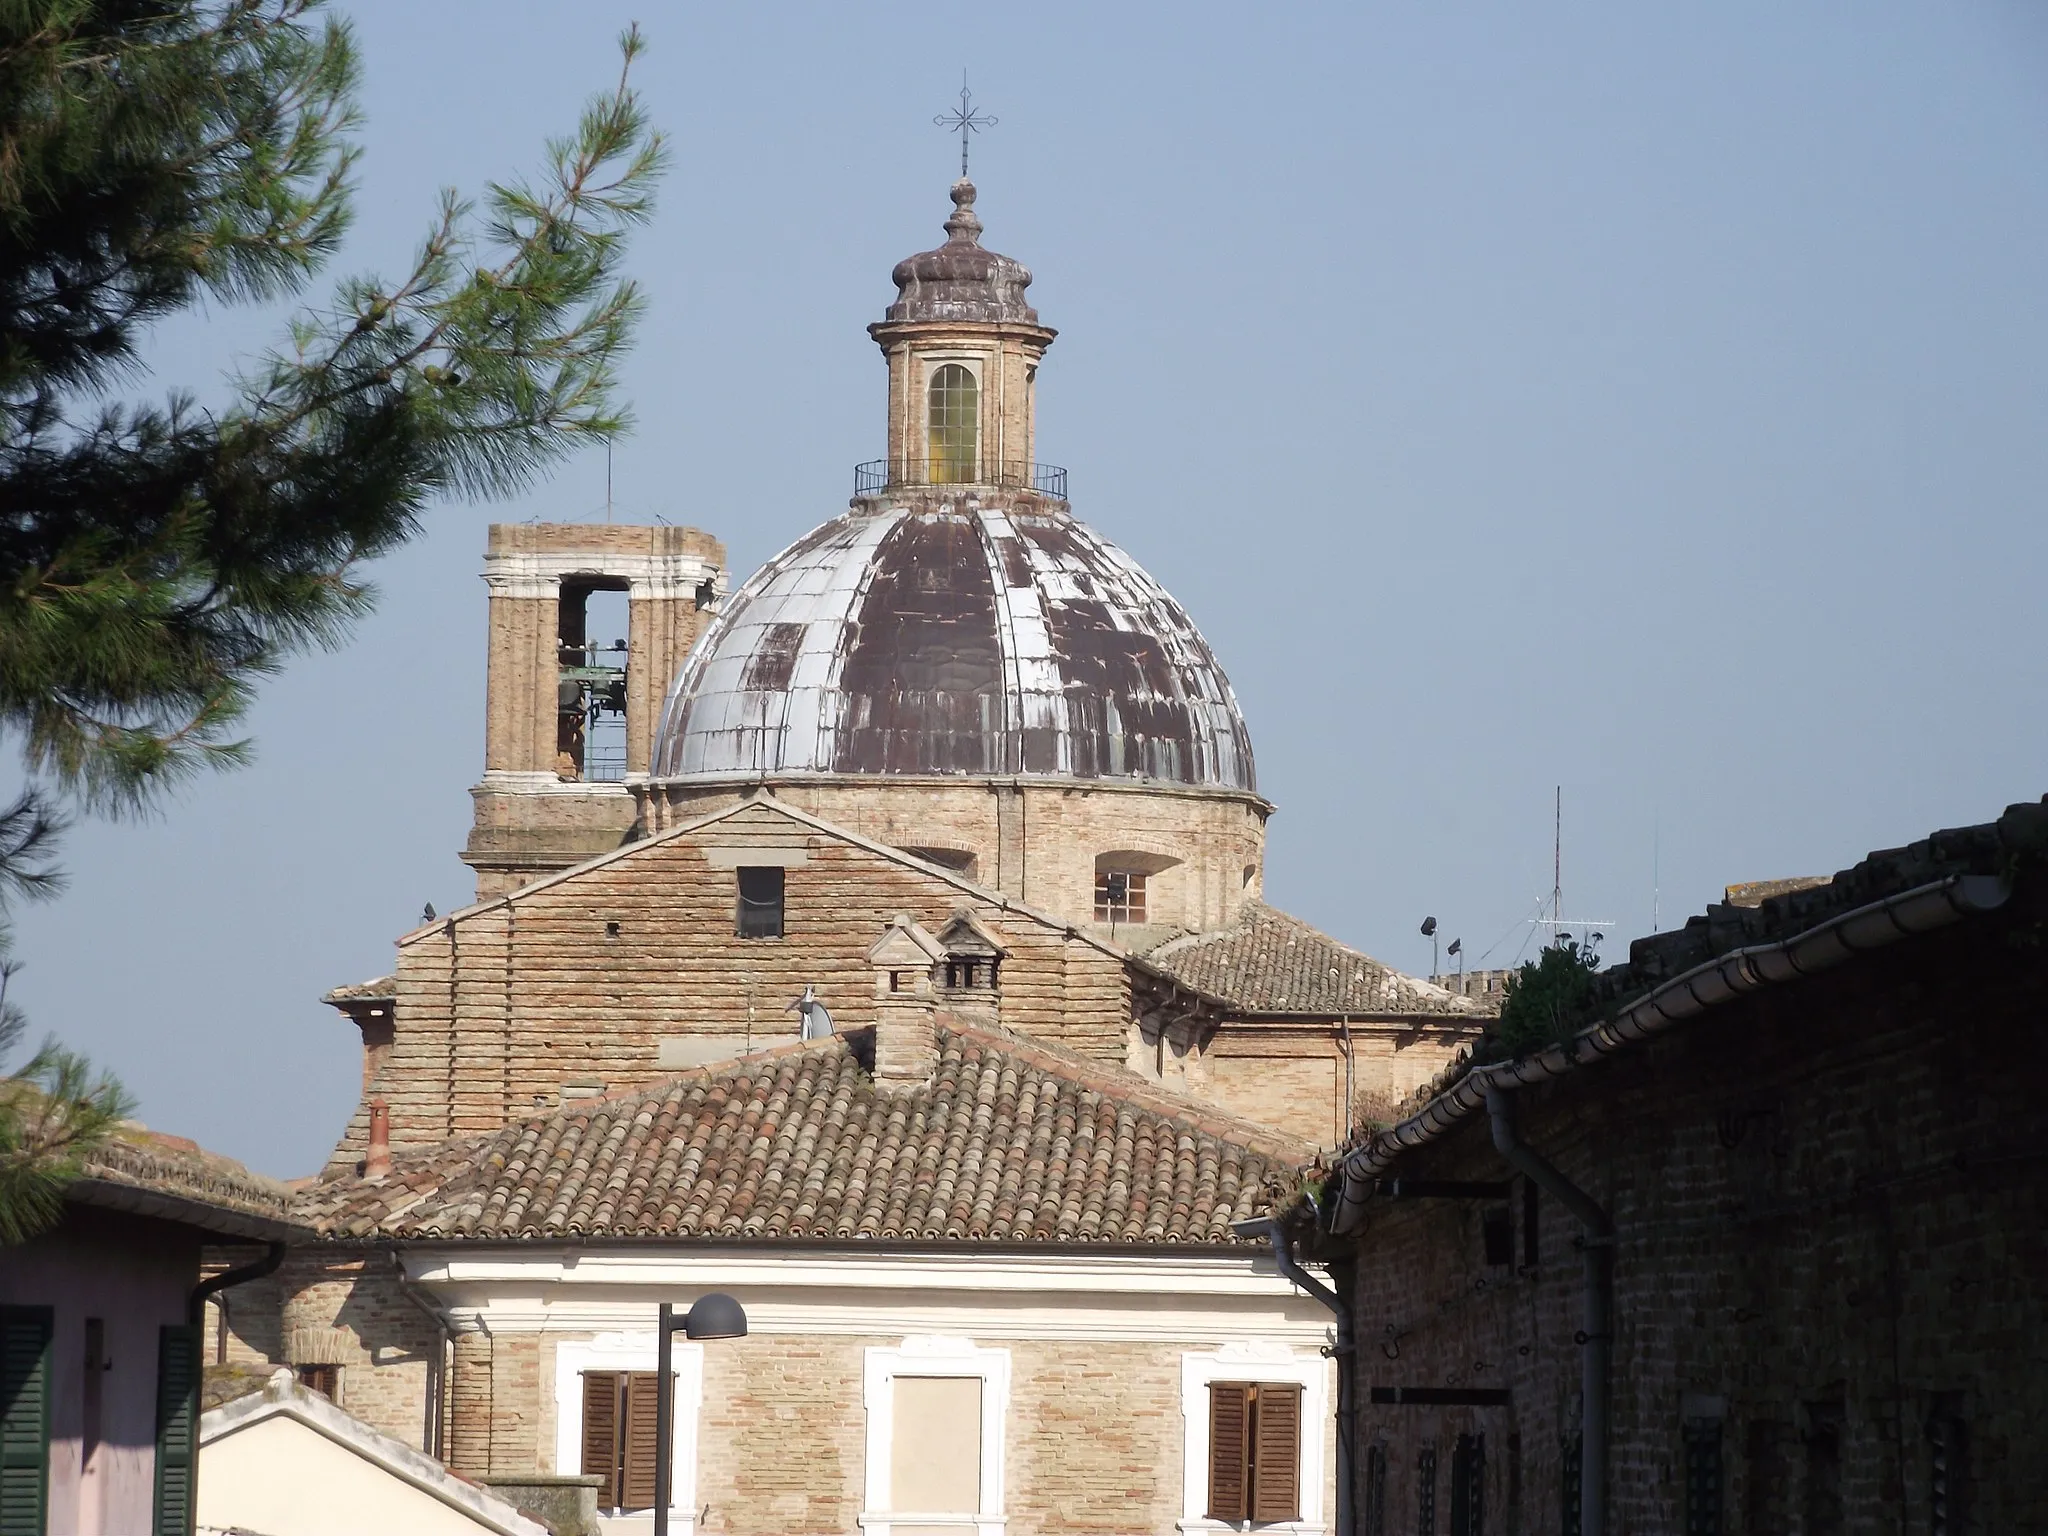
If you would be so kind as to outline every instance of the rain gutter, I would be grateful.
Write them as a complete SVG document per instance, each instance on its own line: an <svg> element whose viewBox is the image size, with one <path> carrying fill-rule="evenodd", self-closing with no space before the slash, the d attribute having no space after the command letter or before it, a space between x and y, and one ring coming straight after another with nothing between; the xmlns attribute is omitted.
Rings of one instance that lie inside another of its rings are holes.
<svg viewBox="0 0 2048 1536"><path fill-rule="evenodd" d="M1380 1175L1401 1153L1434 1142L1464 1121L1486 1112L1489 1088L1509 1091L1561 1076L1744 995L1831 969L1859 954L1999 908L2010 898L2012 886L2000 876L1967 874L1927 883L1851 910L1783 940L1741 948L1714 957L1651 990L1615 1015L1562 1044L1516 1060L1476 1068L1419 1112L1341 1159L1330 1230L1341 1235L1356 1230Z"/></svg>

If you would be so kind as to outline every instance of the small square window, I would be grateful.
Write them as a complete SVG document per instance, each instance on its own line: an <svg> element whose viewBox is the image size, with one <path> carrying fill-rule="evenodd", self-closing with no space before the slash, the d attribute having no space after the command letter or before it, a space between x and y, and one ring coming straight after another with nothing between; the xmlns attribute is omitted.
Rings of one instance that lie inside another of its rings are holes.
<svg viewBox="0 0 2048 1536"><path fill-rule="evenodd" d="M1146 874L1134 871L1098 870L1095 883L1095 921L1119 924L1144 924L1146 920Z"/></svg>
<svg viewBox="0 0 2048 1536"><path fill-rule="evenodd" d="M742 938L783 938L785 932L784 919L785 870L778 866L742 867L737 870L736 935Z"/></svg>

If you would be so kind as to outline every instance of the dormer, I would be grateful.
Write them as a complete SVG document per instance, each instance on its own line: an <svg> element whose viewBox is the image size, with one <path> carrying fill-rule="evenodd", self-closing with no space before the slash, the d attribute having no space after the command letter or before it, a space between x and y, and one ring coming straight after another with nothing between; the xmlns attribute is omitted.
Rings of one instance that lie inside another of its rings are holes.
<svg viewBox="0 0 2048 1536"><path fill-rule="evenodd" d="M941 931L937 941L943 953L939 977L940 990L953 1000L978 998L992 1004L999 993L1001 964L1008 951L993 931L970 910L958 908Z"/></svg>
<svg viewBox="0 0 2048 1536"><path fill-rule="evenodd" d="M935 988L947 958L946 950L928 931L905 914L899 913L868 952L868 962L875 972L877 998L906 994L930 994Z"/></svg>

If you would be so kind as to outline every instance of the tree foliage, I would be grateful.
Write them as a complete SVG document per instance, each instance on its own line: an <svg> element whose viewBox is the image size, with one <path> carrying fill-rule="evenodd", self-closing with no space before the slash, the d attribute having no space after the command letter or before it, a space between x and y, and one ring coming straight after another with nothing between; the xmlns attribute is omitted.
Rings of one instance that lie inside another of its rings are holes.
<svg viewBox="0 0 2048 1536"><path fill-rule="evenodd" d="M278 345L226 381L219 400L115 398L136 376L149 327L198 304L285 300L302 293L350 229L359 61L348 25L320 14L321 0L0 0L0 727L19 750L26 792L0 816L0 904L54 889L50 849L68 813L137 813L193 772L246 760L240 728L257 683L297 650L338 643L373 598L362 568L416 533L426 508L442 495L500 496L583 444L607 439L627 425L615 373L643 300L621 269L627 232L647 218L665 152L628 80L641 38L629 30L616 86L590 101L572 135L548 144L541 176L488 185L476 200L445 192L408 271L394 281L352 276L293 320ZM29 1066L53 1099L80 1092L52 1123L69 1127L50 1147L77 1145L101 1103L80 1064L49 1046ZM17 1125L0 1144L0 1165L28 1146Z"/></svg>
<svg viewBox="0 0 2048 1536"><path fill-rule="evenodd" d="M92 1150L103 1142L134 1109L129 1096L108 1072L96 1072L82 1056L47 1041L18 1074L0 1079L0 1246L19 1244L55 1223L61 1213L63 1190L83 1170Z"/></svg>
<svg viewBox="0 0 2048 1536"><path fill-rule="evenodd" d="M1597 934L1583 944L1568 935L1542 950L1536 960L1523 963L1507 981L1499 1018L1493 1034L1498 1056L1515 1057L1567 1040L1589 1021L1599 963L1596 951Z"/></svg>

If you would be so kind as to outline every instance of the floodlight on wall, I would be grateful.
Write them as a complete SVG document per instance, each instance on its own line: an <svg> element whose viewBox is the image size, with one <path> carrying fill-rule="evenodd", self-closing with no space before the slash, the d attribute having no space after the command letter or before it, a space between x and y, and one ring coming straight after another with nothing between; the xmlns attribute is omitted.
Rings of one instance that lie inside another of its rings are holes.
<svg viewBox="0 0 2048 1536"><path fill-rule="evenodd" d="M749 1330L747 1316L740 1302L729 1294L715 1292L702 1295L679 1319L672 1304L663 1302L658 1309L654 1536L668 1536L674 1429L674 1392L672 1364L672 1336L680 1330L692 1342L746 1337Z"/></svg>

